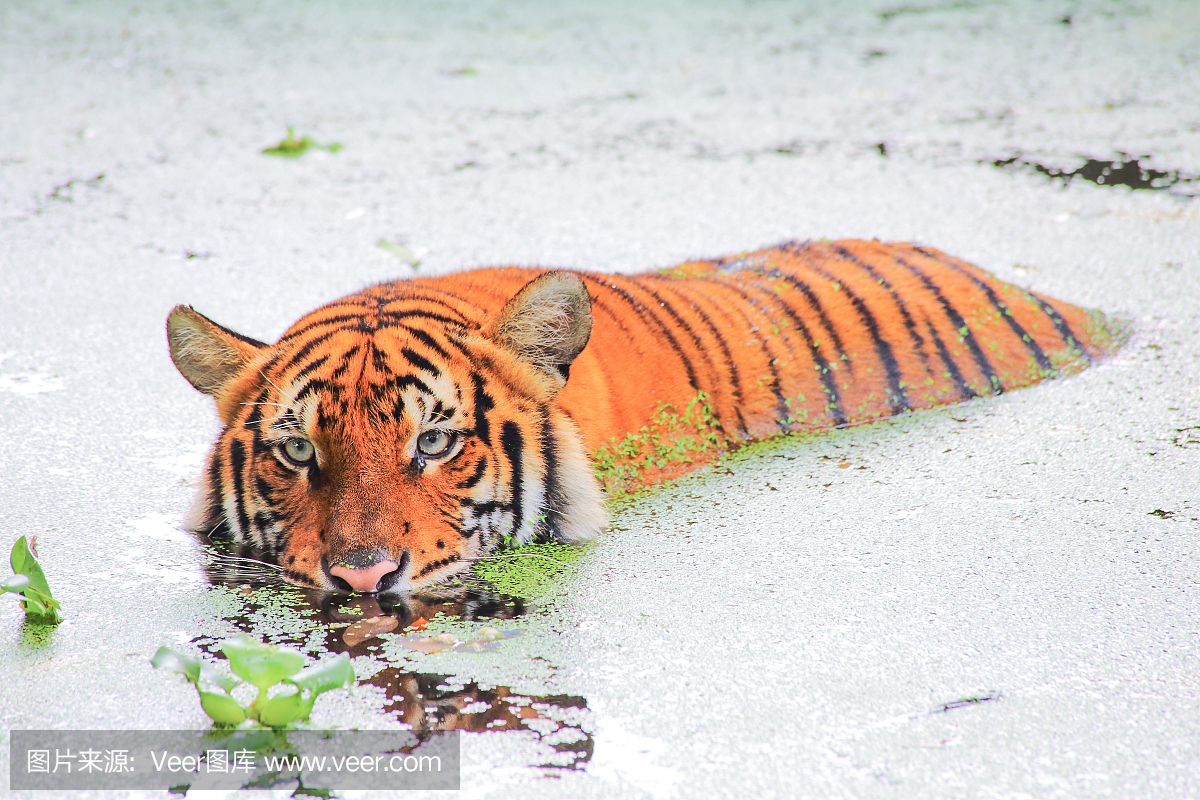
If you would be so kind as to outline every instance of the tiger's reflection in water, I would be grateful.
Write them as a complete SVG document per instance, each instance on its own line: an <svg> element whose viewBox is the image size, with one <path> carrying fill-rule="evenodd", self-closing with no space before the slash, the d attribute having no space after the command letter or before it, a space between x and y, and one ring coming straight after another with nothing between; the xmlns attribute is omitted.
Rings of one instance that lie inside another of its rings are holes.
<svg viewBox="0 0 1200 800"><path fill-rule="evenodd" d="M448 674L416 672L391 664L358 683L378 687L387 699L381 708L418 734L452 730L474 733L522 732L536 737L548 756L534 767L582 769L592 757L594 744L590 731L590 715L585 697L569 695L537 695L518 692L506 686L482 687L477 682L464 682ZM244 598L245 611L229 618L240 630L261 637L254 620L266 602L259 591L268 591L274 605L285 592L292 611L322 629L325 649L331 654L346 653L352 657L365 656L386 664L380 653L383 640L377 635L348 634L353 624L370 619L372 630L401 632L413 622L440 614L472 621L500 621L519 617L527 610L524 601L501 594L485 586L456 586L422 594L369 596L348 596L279 585L247 562L236 566L227 555L208 559L206 570L210 583L229 587ZM267 637L272 643L300 647L312 641L311 628L306 624L300 632ZM198 636L192 643L219 659L218 638Z"/></svg>

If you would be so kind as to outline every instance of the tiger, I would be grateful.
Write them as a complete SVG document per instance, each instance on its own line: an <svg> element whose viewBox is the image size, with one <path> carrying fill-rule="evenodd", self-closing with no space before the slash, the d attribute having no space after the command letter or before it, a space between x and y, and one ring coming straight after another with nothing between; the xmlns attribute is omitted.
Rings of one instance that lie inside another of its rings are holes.
<svg viewBox="0 0 1200 800"><path fill-rule="evenodd" d="M633 274L513 267L484 268L380 283L301 316L273 345L239 334L182 304L170 311L166 326L170 357L185 380L215 401L220 427L185 526L244 546L277 568L286 582L332 593L401 593L446 580L502 547L544 540L578 545L592 540L608 527L607 498L669 480L750 442L844 427L1002 393L1082 369L1119 346L1122 334L1105 316L1005 282L972 264L924 245L873 240L799 241Z"/></svg>

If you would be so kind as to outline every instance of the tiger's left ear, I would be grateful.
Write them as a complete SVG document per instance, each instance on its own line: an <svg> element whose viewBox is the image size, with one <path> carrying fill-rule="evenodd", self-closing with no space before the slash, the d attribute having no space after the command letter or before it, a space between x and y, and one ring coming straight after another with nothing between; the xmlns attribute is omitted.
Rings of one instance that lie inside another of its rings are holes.
<svg viewBox="0 0 1200 800"><path fill-rule="evenodd" d="M488 333L490 337L547 375L565 383L570 365L587 344L592 330L591 301L584 283L578 276L567 272L549 272L531 281L506 305Z"/></svg>

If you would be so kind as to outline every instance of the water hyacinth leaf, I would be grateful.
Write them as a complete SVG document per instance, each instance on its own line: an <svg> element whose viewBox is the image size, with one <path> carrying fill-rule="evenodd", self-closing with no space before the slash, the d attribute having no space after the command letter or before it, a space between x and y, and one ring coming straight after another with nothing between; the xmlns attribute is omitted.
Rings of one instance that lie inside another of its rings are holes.
<svg viewBox="0 0 1200 800"><path fill-rule="evenodd" d="M292 650L259 642L245 634L225 641L221 645L221 650L226 656L233 672L247 682L261 689L271 686L293 675L304 667L304 655Z"/></svg>
<svg viewBox="0 0 1200 800"><path fill-rule="evenodd" d="M315 697L298 691L292 694L281 695L271 698L264 703L260 709L257 718L261 724L274 728L283 727L300 720L307 719L311 712Z"/></svg>
<svg viewBox="0 0 1200 800"><path fill-rule="evenodd" d="M290 679L289 682L303 689L310 691L314 697L330 690L350 686L355 682L355 673L349 657L344 653L328 661L308 667Z"/></svg>
<svg viewBox="0 0 1200 800"><path fill-rule="evenodd" d="M27 619L35 621L49 621L54 615L53 609L42 600L44 599L27 589L22 595L21 605L25 612Z"/></svg>
<svg viewBox="0 0 1200 800"><path fill-rule="evenodd" d="M217 725L237 726L246 719L246 711L237 701L227 694L198 689L202 709Z"/></svg>
<svg viewBox="0 0 1200 800"><path fill-rule="evenodd" d="M30 540L23 536L17 539L11 551L10 562L15 575L27 578L25 585L17 590L24 598L22 604L28 618L32 621L53 624L61 623L61 616L58 611L60 604L53 596L42 568L36 556L36 539Z"/></svg>
<svg viewBox="0 0 1200 800"><path fill-rule="evenodd" d="M156 652L150 661L154 668L184 675L192 684L196 684L201 674L201 665L199 659L176 651L163 645Z"/></svg>
<svg viewBox="0 0 1200 800"><path fill-rule="evenodd" d="M212 665L202 662L200 665L200 682L217 687L227 693L231 692L236 686L241 685L242 682L232 675L226 673Z"/></svg>
<svg viewBox="0 0 1200 800"><path fill-rule="evenodd" d="M0 584L0 591L7 592L19 592L28 586L30 581L28 575L14 575Z"/></svg>
<svg viewBox="0 0 1200 800"><path fill-rule="evenodd" d="M404 242L379 239L376 243L376 247L393 256L415 269L419 267L421 263L421 259L415 251Z"/></svg>

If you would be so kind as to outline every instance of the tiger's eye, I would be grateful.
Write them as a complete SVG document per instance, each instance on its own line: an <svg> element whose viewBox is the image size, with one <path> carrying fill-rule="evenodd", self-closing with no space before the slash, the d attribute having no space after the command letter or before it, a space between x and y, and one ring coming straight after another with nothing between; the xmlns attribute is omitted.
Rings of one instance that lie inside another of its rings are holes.
<svg viewBox="0 0 1200 800"><path fill-rule="evenodd" d="M306 439L298 437L293 437L286 440L283 445L283 451L286 457L293 462L299 465L303 465L312 461L315 455L315 449L312 443Z"/></svg>
<svg viewBox="0 0 1200 800"><path fill-rule="evenodd" d="M424 456L435 457L443 455L450 449L454 441L453 435L444 431L436 430L429 430L420 435L417 442L417 448Z"/></svg>

